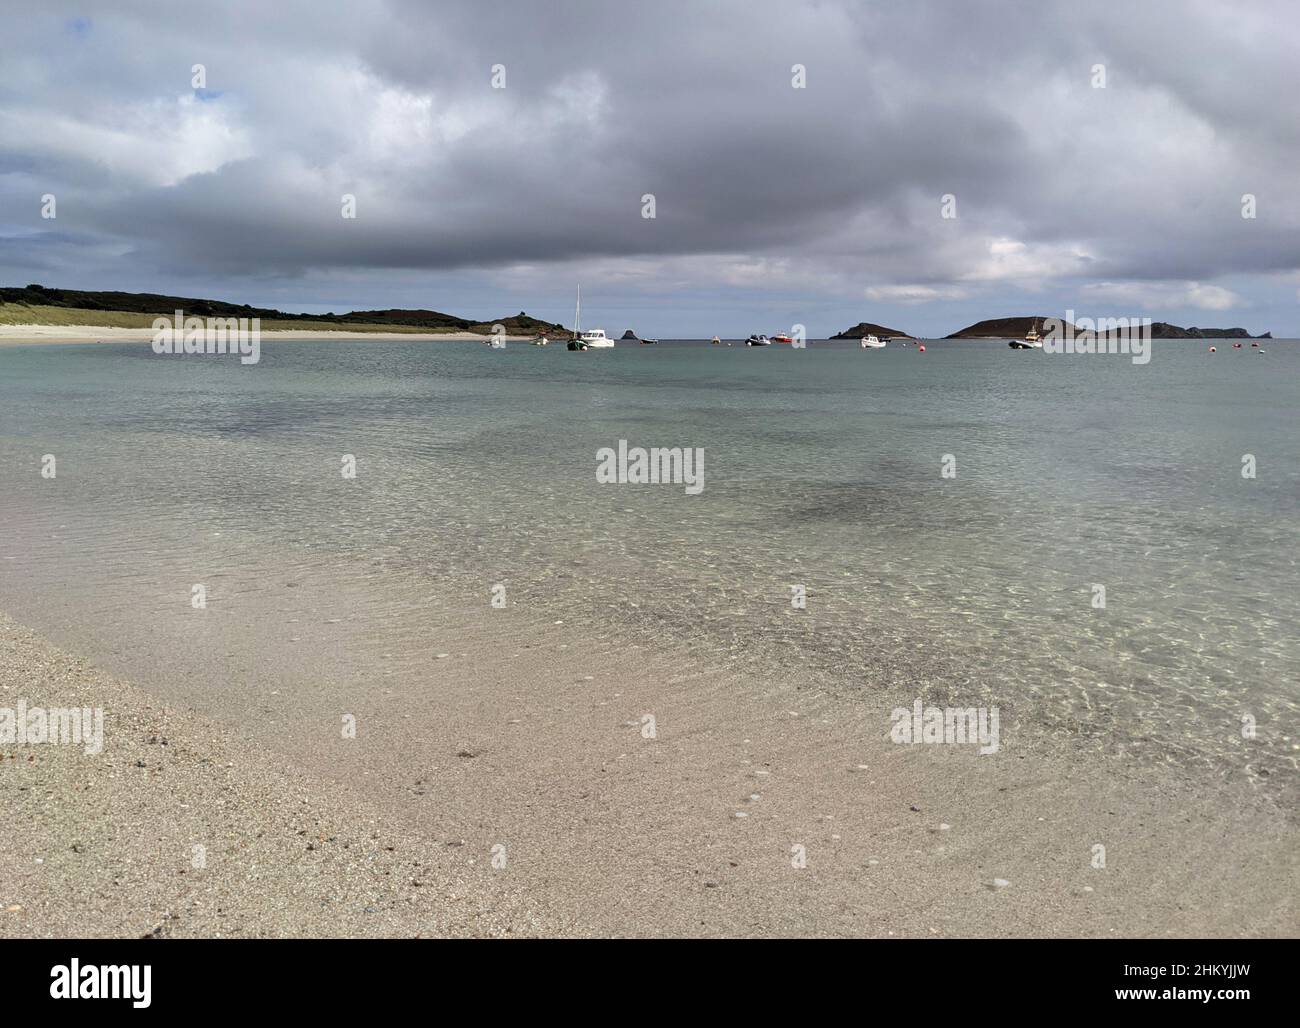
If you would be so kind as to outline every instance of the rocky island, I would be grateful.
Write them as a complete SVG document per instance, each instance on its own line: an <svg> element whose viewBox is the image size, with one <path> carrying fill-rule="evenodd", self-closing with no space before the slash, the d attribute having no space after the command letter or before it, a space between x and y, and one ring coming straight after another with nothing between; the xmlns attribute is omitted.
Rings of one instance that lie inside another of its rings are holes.
<svg viewBox="0 0 1300 1028"><path fill-rule="evenodd" d="M1038 315L984 320L969 326L949 335L946 339L1000 339L1021 338L1033 327L1042 335L1046 334L1048 321L1054 318L1064 327L1068 322L1055 315ZM1239 327L1222 329L1204 328L1184 328L1163 322L1152 322L1151 327L1151 339L1250 338L1271 339L1271 334L1266 332L1258 336L1252 336L1244 329ZM1076 334L1083 332L1075 325ZM1110 329L1102 335L1114 334Z"/></svg>
<svg viewBox="0 0 1300 1028"><path fill-rule="evenodd" d="M916 338L909 333L896 329L864 321L830 337L832 339L858 339L868 335L873 335L880 339L891 338Z"/></svg>

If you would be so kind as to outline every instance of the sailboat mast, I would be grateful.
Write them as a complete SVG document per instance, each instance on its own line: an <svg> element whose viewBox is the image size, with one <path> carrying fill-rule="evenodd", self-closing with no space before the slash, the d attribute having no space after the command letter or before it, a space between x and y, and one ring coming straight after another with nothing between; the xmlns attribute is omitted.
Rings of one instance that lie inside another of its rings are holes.
<svg viewBox="0 0 1300 1028"><path fill-rule="evenodd" d="M574 338L576 340L580 333L580 300L581 296L579 283L577 290L577 301L575 309L575 315Z"/></svg>

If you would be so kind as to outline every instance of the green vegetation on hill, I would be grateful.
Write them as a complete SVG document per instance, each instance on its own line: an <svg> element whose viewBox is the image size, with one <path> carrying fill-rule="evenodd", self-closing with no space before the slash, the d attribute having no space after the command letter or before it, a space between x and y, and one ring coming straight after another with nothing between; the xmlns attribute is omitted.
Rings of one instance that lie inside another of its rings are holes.
<svg viewBox="0 0 1300 1028"><path fill-rule="evenodd" d="M186 316L213 317L260 318L263 330L435 332L471 332L488 335L496 324L503 325L508 335L530 335L543 332L564 333L563 325L534 319L524 313L492 321L476 321L425 309L358 311L337 315L296 314L221 301L146 293L64 290L35 284L24 287L0 287L0 324L91 325L110 327L150 327L155 317L173 315L176 310L183 310Z"/></svg>
<svg viewBox="0 0 1300 1028"><path fill-rule="evenodd" d="M111 328L150 328L158 314L123 311L85 310L84 309L13 303L0 303L0 325L77 326L89 326ZM415 326L360 323L346 324L313 320L281 320L273 319L261 319L260 328L267 331L348 331L353 332L423 334L440 330Z"/></svg>
<svg viewBox="0 0 1300 1028"><path fill-rule="evenodd" d="M495 324L503 325L508 335L533 335L543 333L561 334L570 331L558 323L548 323L531 317L522 311L517 315L500 319L495 322L475 322L469 325L468 330L476 333L489 334Z"/></svg>

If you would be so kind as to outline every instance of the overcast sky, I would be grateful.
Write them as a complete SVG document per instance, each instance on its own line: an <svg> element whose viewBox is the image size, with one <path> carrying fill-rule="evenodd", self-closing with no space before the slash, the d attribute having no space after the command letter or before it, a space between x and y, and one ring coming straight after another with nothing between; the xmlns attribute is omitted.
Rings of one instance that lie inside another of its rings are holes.
<svg viewBox="0 0 1300 1028"><path fill-rule="evenodd" d="M1300 3L1280 2L825 2L694 0L688 3L287 0L210 3L0 3L0 284L171 292L307 311L421 306L483 319L520 311L571 324L574 284L583 283L585 324L666 336L766 333L801 323L816 338L865 319L916 333L941 335L979 318L1026 314L1129 315L1300 336ZM356 196L356 219L341 217L342 194ZM42 195L55 195L57 218L41 218ZM1241 217L1245 193L1255 195L1256 218ZM206 88L192 89L193 65L204 65ZM643 218L643 194L654 194L655 218ZM943 218L943 196L955 196L956 218ZM504 88L493 88L494 65L504 66Z"/></svg>

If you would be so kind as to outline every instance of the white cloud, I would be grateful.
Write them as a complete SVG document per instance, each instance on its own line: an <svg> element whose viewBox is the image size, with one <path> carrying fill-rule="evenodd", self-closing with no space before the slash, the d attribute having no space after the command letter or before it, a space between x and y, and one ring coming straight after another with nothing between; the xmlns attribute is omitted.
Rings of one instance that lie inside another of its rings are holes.
<svg viewBox="0 0 1300 1028"><path fill-rule="evenodd" d="M868 286L863 292L868 299L878 302L888 302L912 305L944 300L962 299L970 295L966 290L955 286L931 286L915 284Z"/></svg>
<svg viewBox="0 0 1300 1028"><path fill-rule="evenodd" d="M1094 258L1083 244L1073 242L1059 243L1028 243L1008 237L994 237L987 242L984 255L975 255L965 270L958 274L959 280L975 282L1009 282L1028 288L1038 288L1050 280L1061 277L1085 274Z"/></svg>
<svg viewBox="0 0 1300 1028"><path fill-rule="evenodd" d="M135 184L147 187L173 186L191 176L213 171L253 154L248 133L230 110L219 103L201 102L190 94L170 99L159 98L116 106L96 112L92 120L79 114L34 109L0 110L0 137L21 141L26 152L48 159L80 162L88 166L102 168Z"/></svg>
<svg viewBox="0 0 1300 1028"><path fill-rule="evenodd" d="M1081 293L1091 301L1129 305L1148 310L1162 310L1171 308L1186 307L1212 311L1224 311L1243 305L1245 301L1240 295L1226 288L1192 281L1174 282L1156 282L1133 281L1095 283L1083 287Z"/></svg>

